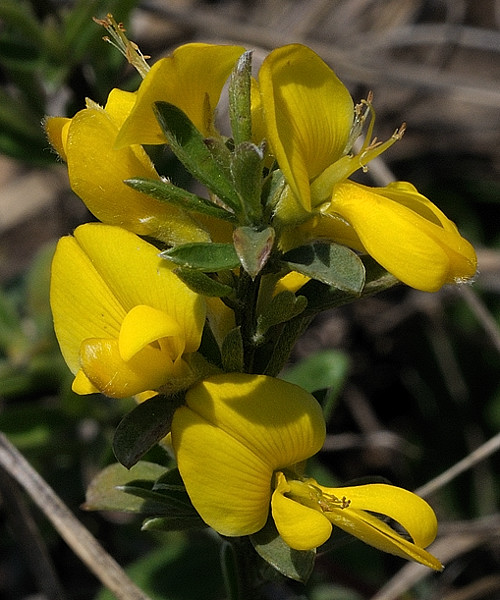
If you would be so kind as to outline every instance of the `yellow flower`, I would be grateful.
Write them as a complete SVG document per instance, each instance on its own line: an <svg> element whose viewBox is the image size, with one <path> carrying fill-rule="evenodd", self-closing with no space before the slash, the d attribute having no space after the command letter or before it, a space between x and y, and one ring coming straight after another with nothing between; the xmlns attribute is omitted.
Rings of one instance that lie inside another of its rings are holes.
<svg viewBox="0 0 500 600"><path fill-rule="evenodd" d="M242 536L257 532L265 525L271 507L273 519L282 538L292 549L307 550L320 546L330 537L333 524L377 548L421 563L438 570L442 568L439 561L423 549L435 539L437 528L435 515L427 503L410 492L386 484L377 484L340 488L327 488L297 474L301 463L319 451L325 439L325 425L320 407L313 396L295 385L263 375L233 373L213 376L197 384L186 393L186 405L176 410L172 425L172 442L181 475L194 506L204 521L224 536ZM406 530L414 541L409 541L371 512L393 517Z"/></svg>
<svg viewBox="0 0 500 600"><path fill-rule="evenodd" d="M188 289L172 272L171 264L159 258L157 249L132 233L118 227L101 224L86 224L77 228L73 236L64 237L59 241L52 264L51 285L51 301L55 330L64 358L74 375L73 390L80 394L99 392L112 397L127 397L144 392L159 391L172 392L190 385L196 377L191 362L200 343L206 312L205 304L202 298Z"/></svg>
<svg viewBox="0 0 500 600"><path fill-rule="evenodd" d="M214 135L215 131L213 123L214 113L224 84L240 55L245 51L244 47L216 45L200 43L191 43L178 47L171 56L162 59L155 63L145 77L138 90L135 104L123 126L116 142L117 147L133 144L166 144L166 139L157 121L153 111L154 102L165 101L182 109L204 136Z"/></svg>
<svg viewBox="0 0 500 600"><path fill-rule="evenodd" d="M120 226L141 235L148 235L172 244L209 240L209 234L187 214L167 203L160 202L127 186L123 181L133 177L160 179L149 157L141 146L133 145L117 149L114 145L120 128L135 103L135 94L113 89L104 108L89 100L86 108L78 112L72 119L60 117L50 117L46 119L45 126L50 141L61 157L67 162L69 179L72 188L96 217L105 223Z"/></svg>
<svg viewBox="0 0 500 600"><path fill-rule="evenodd" d="M289 188L276 207L276 224L285 229L281 240L285 246L298 245L311 239L325 238L368 253L386 269L406 284L425 291L435 291L446 283L467 280L475 274L477 261L474 249L459 233L454 224L410 184L400 182L383 188L372 188L350 182L348 177L386 149L402 136L401 130L385 143L365 143L358 154L351 154L351 146L365 116L363 107L355 109L349 93L330 68L311 49L295 43L272 51L264 61L259 73L259 83L268 140Z"/></svg>

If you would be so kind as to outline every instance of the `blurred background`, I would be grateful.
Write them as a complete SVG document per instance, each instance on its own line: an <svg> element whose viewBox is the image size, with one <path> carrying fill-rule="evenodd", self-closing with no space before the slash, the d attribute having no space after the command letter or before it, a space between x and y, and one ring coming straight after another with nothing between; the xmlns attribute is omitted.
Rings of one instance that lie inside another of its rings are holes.
<svg viewBox="0 0 500 600"><path fill-rule="evenodd" d="M443 574L433 574L353 542L319 555L316 571L305 589L291 584L289 596L314 600L479 600L500 599L500 328L500 2L495 0L145 0L0 0L0 428L111 553L155 599L225 598L215 539L207 534L140 532L140 520L123 515L86 513L80 510L89 480L113 459L111 445L114 428L131 404L98 397L76 397L70 390L70 379L52 332L47 290L50 260L56 239L92 218L68 186L66 169L49 147L41 124L45 115L71 116L84 106L85 96L103 104L111 88L136 89L140 78L118 52L101 40L105 32L91 20L112 13L152 62L184 42L239 43L253 50L256 64L274 47L295 41L307 44L328 62L358 101L373 90L376 115L375 135L384 140L404 121L409 126L403 139L370 166L362 181L379 186L395 179L411 181L449 216L478 250L479 270L475 283L430 294L402 288L320 315L295 349L290 368L297 381L328 371L320 398L331 406L326 447L312 467L334 483L377 474L425 496L439 515L440 533L433 551L448 565ZM51 600L38 557L42 554L49 560L52 576L69 600L96 598L101 587L17 486L3 474L0 478L0 598ZM456 477L434 480L458 464Z"/></svg>

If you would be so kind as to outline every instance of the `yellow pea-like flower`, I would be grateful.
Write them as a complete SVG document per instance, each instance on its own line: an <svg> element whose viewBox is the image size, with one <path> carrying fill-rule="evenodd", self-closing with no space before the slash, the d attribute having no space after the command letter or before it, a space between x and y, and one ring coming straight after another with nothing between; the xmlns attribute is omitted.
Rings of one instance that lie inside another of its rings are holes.
<svg viewBox="0 0 500 600"><path fill-rule="evenodd" d="M76 393L83 394L99 392L112 397L126 397L146 392L173 392L191 385L198 375L193 369L190 359L198 349L205 321L206 309L204 299L187 288L172 271L172 265L158 257L158 249L123 228L101 224L86 224L77 228L73 236L66 236L59 241L52 264L51 283L51 304L56 335L66 362L75 376L73 388Z"/></svg>
<svg viewBox="0 0 500 600"><path fill-rule="evenodd" d="M298 465L319 451L325 439L325 425L320 406L311 394L290 383L263 375L233 373L216 375L198 383L187 391L185 405L177 409L172 424L172 442L180 472L193 505L207 524L225 536L240 536L255 533L265 526L270 510L280 536L292 549L305 550L316 548L328 540L335 525L376 548L423 564L437 570L442 568L441 563L424 549L435 539L438 524L433 511L425 501L408 491L387 484L373 484L340 488L328 488L298 474ZM408 540L372 513L378 513L394 519L407 531L413 541Z"/></svg>
<svg viewBox="0 0 500 600"><path fill-rule="evenodd" d="M134 190L123 182L127 179L138 177L160 179L149 157L140 145L132 145L116 149L115 142L121 126L126 119L135 102L135 94L116 89L110 93L104 109L88 99L86 108L78 112L73 118L50 117L45 120L46 131L51 143L68 166L68 173L71 187L95 216L104 223L120 226L140 235L148 235L172 244L203 241L209 241L209 235L201 225L182 210Z"/></svg>
<svg viewBox="0 0 500 600"><path fill-rule="evenodd" d="M402 131L397 132L385 143L366 143L357 155L351 148L359 124L350 94L331 69L310 49L297 43L272 50L259 71L259 85L263 112L269 144L289 187L282 196L275 213L276 224L282 231L282 244L286 249L314 239L327 239L369 254L397 278L412 287L425 291L436 291L445 284L466 281L475 275L477 263L476 255L470 243L461 236L456 227L441 211L409 184L401 182L381 188L372 188L354 183L347 178L401 138Z"/></svg>

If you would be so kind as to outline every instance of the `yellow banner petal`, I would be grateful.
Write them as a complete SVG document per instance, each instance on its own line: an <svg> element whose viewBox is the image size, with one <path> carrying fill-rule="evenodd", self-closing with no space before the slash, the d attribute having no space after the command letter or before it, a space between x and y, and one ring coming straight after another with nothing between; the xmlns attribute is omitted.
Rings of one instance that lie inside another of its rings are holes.
<svg viewBox="0 0 500 600"><path fill-rule="evenodd" d="M205 320L206 309L203 297L193 292L174 274L170 263L159 258L157 249L132 233L120 228L102 224L87 224L77 228L74 234L79 244L90 259L95 269L113 292L121 306L128 312L137 305L145 305L167 313L179 326L184 333L187 352L195 352L199 346Z"/></svg>
<svg viewBox="0 0 500 600"><path fill-rule="evenodd" d="M154 64L142 82L137 92L137 102L123 126L116 141L116 148L134 144L165 144L166 140L153 112L153 103L159 101L165 101L175 105L183 110L199 130L206 136L213 134L212 119L224 84L240 55L245 51L244 47L215 45L200 43L192 43L181 46L175 50L171 56L160 60Z"/></svg>
<svg viewBox="0 0 500 600"><path fill-rule="evenodd" d="M225 432L259 457L273 470L290 466L308 458L319 451L324 441L325 433L325 424L320 406L313 396L299 387L284 381L263 375L256 375L237 373L230 373L210 377L187 392L186 402L190 409L208 422Z"/></svg>
<svg viewBox="0 0 500 600"><path fill-rule="evenodd" d="M81 198L92 213L100 220L106 223L118 225L131 230L140 235L149 235L173 243L181 243L191 241L209 241L209 235L184 212L166 203L160 202L127 186L123 181L135 177L159 179L154 167L146 153L140 146L128 147L116 151L113 146L118 130L113 120L102 108L89 108L81 111L72 119L69 129L66 151L69 177L72 189Z"/></svg>
<svg viewBox="0 0 500 600"><path fill-rule="evenodd" d="M326 168L341 157L349 137L354 115L353 101L346 88L319 56L307 47L297 44L291 44L272 51L264 61L259 73L259 83L268 140L287 182L306 210L311 210L309 182Z"/></svg>
<svg viewBox="0 0 500 600"><path fill-rule="evenodd" d="M118 337L121 324L126 312L105 281L95 268L87 254L73 236L62 237L57 246L52 263L50 294L50 299L56 335L64 358L72 372L76 374L80 367L79 356L81 341L88 338L101 337Z"/></svg>
<svg viewBox="0 0 500 600"><path fill-rule="evenodd" d="M192 503L204 521L214 529L223 535L234 536L248 535L261 529L267 520L270 498L271 468L252 451L230 435L187 407L182 405L175 413L172 425L172 441L179 469Z"/></svg>

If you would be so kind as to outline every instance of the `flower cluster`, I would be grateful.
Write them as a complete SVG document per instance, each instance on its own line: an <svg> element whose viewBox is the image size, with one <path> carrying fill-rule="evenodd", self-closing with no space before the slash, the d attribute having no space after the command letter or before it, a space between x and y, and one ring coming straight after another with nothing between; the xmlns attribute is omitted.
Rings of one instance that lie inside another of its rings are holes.
<svg viewBox="0 0 500 600"><path fill-rule="evenodd" d="M309 552L329 539L333 525L380 549L440 570L442 564L424 549L435 538L437 526L433 510L416 495L385 483L327 489L303 473L304 462L321 449L326 431L320 405L311 394L277 377L298 335L318 311L347 302L400 282L426 292L473 277L477 265L474 250L442 212L407 182L398 182L379 189L362 185L349 178L401 137L401 129L383 144L371 139L373 112L370 99L355 106L346 88L327 65L309 48L295 44L274 49L262 63L257 80L251 76L251 53L239 46L186 44L150 68L142 61L143 80L136 93L112 89L104 108L91 101L72 118L48 117L45 125L50 142L67 165L71 187L101 223L83 225L58 243L52 269L51 298L55 329L66 362L74 374L73 390L79 394L101 393L120 398L135 396L141 402L157 396L174 406L171 425L157 435L159 440L169 430L178 468L192 505L205 523L225 536L248 536L261 531L271 514L277 533L290 549ZM180 187L157 171L147 152L152 145L164 145L208 192L199 196ZM222 135L215 112L227 78L231 136ZM412 541L385 522L384 515L400 523ZM354 144L369 121L365 143Z"/></svg>

